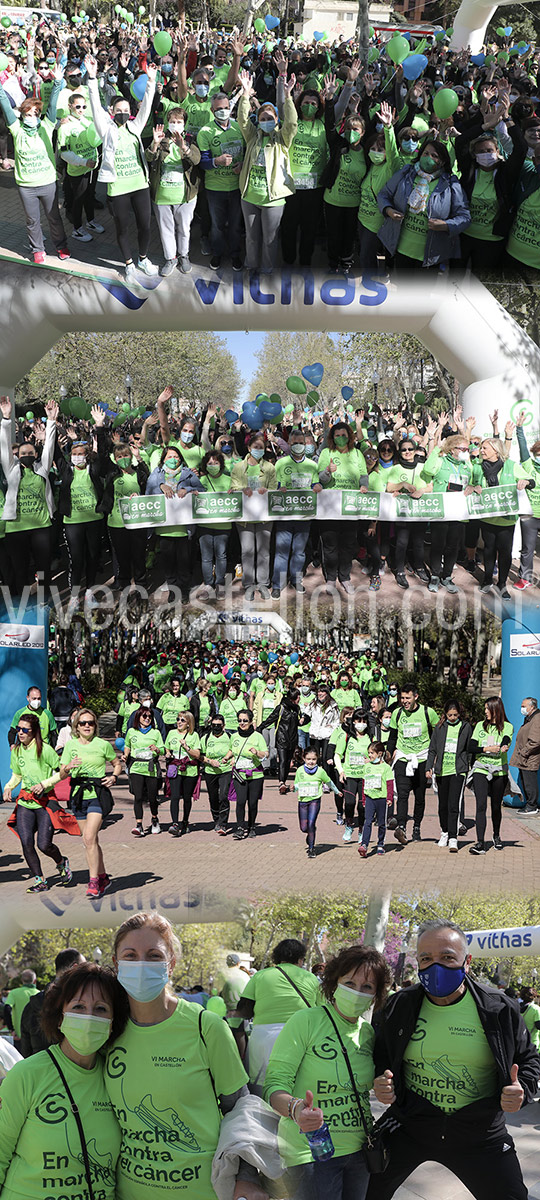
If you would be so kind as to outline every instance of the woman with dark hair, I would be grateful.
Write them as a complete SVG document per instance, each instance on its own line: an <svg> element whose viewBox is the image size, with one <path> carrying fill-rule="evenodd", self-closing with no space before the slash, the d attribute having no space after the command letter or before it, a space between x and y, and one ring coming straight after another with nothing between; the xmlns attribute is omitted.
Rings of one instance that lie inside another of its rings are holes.
<svg viewBox="0 0 540 1200"><path fill-rule="evenodd" d="M432 733L426 763L426 779L431 783L434 773L436 779L441 836L438 843L438 847L447 847L453 854L458 851L458 836L459 818L465 782L469 768L470 742L472 731L471 726L465 717L458 701L450 700L445 703L443 715Z"/></svg>
<svg viewBox="0 0 540 1200"><path fill-rule="evenodd" d="M231 762L236 794L236 827L232 837L236 840L241 840L247 837L254 838L256 834L255 824L264 784L264 774L261 763L267 754L266 744L260 732L254 729L252 714L248 709L242 708L238 712L238 728L230 736L230 750L223 760L224 764ZM248 823L246 828L245 821L246 803L248 812Z"/></svg>
<svg viewBox="0 0 540 1200"><path fill-rule="evenodd" d="M139 584L144 584L146 577L146 551L147 529L126 528L121 509L121 500L144 495L148 478L148 467L140 460L134 461L131 448L126 442L112 443L108 432L98 424L97 429L99 472L104 481L103 494L98 506L100 511L107 515L107 524L115 565L115 584L121 590L130 586L132 579Z"/></svg>
<svg viewBox="0 0 540 1200"><path fill-rule="evenodd" d="M45 409L47 418L45 437L40 458L34 441L25 440L18 445L18 454L13 453L12 432L12 407L10 398L0 396L0 462L7 486L2 514L5 531L2 547L6 581L14 596L20 596L26 584L34 584L36 572L42 573L43 583L48 585L51 569L51 526L55 507L50 475L54 453L58 405L53 401L46 402Z"/></svg>
<svg viewBox="0 0 540 1200"><path fill-rule="evenodd" d="M214 526L209 523L200 527L199 541L204 589L204 595L199 593L201 599L213 598L217 592L218 599L223 596L225 588L225 578L227 567L227 551L232 525L231 521L220 522ZM231 486L231 477L222 453L216 449L206 453L201 461L199 472L201 484L207 493L228 493ZM216 510L221 503L216 502Z"/></svg>
<svg viewBox="0 0 540 1200"><path fill-rule="evenodd" d="M178 713L190 710L190 702L187 696L182 690L184 686L184 679L174 674L170 679L167 689L159 699L157 703L157 707L162 714L166 733L171 732L175 727Z"/></svg>
<svg viewBox="0 0 540 1200"><path fill-rule="evenodd" d="M325 114L325 123L331 157L322 177L325 219L327 234L328 267L331 272L350 272L353 262L354 246L357 229L357 217L361 196L362 181L366 174L366 164L362 143L365 133L365 122L361 115L353 113L346 118L343 134L336 130L333 103L327 102Z"/></svg>
<svg viewBox="0 0 540 1200"><path fill-rule="evenodd" d="M469 265L476 273L497 268L502 261L506 238L510 230L517 208L516 193L528 146L518 122L509 123L508 133L513 148L508 155L503 154L495 129L482 127L483 132L479 132L480 121L476 126L477 136L470 137L474 130L474 124L468 132L462 130L455 144L462 186L470 206L471 222L462 242L462 267ZM497 113L496 120L504 122L508 115L508 110ZM486 119L494 120L495 116Z"/></svg>
<svg viewBox="0 0 540 1200"><path fill-rule="evenodd" d="M172 823L169 828L169 833L176 838L189 832L189 821L194 793L197 782L198 766L201 755L199 734L195 732L195 718L191 712L180 712L177 717L176 728L168 734L165 743L165 751L167 758L167 777L170 787L170 813ZM183 802L183 815L181 825L178 820L180 798Z"/></svg>
<svg viewBox="0 0 540 1200"><path fill-rule="evenodd" d="M64 537L68 549L69 559L68 583L71 590L79 590L85 575L87 588L93 587L97 577L103 533L103 514L97 508L103 496L104 485L98 457L93 451L91 443L85 438L79 438L69 444L70 460L62 452L57 437L54 460L59 479L58 512L63 517ZM106 419L103 410L97 405L92 408L92 417L96 427L101 427Z"/></svg>
<svg viewBox="0 0 540 1200"><path fill-rule="evenodd" d="M320 1002L320 989L318 980L304 969L306 946L296 939L286 938L279 942L272 951L272 965L259 970L250 978L237 1007L237 1015L253 1023L248 1043L240 1038L241 1049L245 1052L247 1043L247 1058L252 1092L262 1096L265 1073L273 1044L286 1022L295 1014Z"/></svg>
<svg viewBox="0 0 540 1200"><path fill-rule="evenodd" d="M378 206L386 219L379 233L379 238L390 254L395 256L395 266L403 270L439 268L460 257L459 235L470 225L470 214L466 197L458 178L453 174L449 152L444 143L428 138L424 143L417 162L402 168L394 174L378 195Z"/></svg>
<svg viewBox="0 0 540 1200"><path fill-rule="evenodd" d="M397 452L397 462L387 473L386 492L397 495L401 493L417 498L433 490L433 483L425 480L423 472L424 463L420 459L417 444L409 438L404 438L399 445ZM409 586L405 573L405 562L407 554L411 557L415 575L423 582L427 584L430 580L424 564L424 541L426 529L426 522L397 521L395 525L396 535L394 561L394 571L397 584L406 591Z"/></svg>
<svg viewBox="0 0 540 1200"><path fill-rule="evenodd" d="M58 869L61 884L66 885L71 881L72 874L67 857L63 856L53 841L55 828L68 828L68 832L73 832L69 822L62 821L63 811L55 800L47 795L60 779L58 755L52 747L43 742L38 715L33 714L22 714L19 719L16 731L17 736L11 752L10 763L12 774L4 788L3 801L11 802L13 790L21 785L14 812L9 821L10 826L19 837L24 858L35 880L26 890L31 893L46 891L49 885L43 875L39 858L35 848L36 833L38 850L54 861Z"/></svg>
<svg viewBox="0 0 540 1200"><path fill-rule="evenodd" d="M290 688L282 697L277 705L259 726L260 732L272 725L275 729L275 742L278 760L279 791L281 795L286 794L289 790L286 782L290 770L291 762L298 745L298 731L299 725L309 724L309 716L301 714L299 704L300 694L297 688Z"/></svg>
<svg viewBox="0 0 540 1200"><path fill-rule="evenodd" d="M351 426L343 421L337 421L328 432L326 447L321 452L318 462L320 483L326 488L331 487L346 491L369 486L367 466L362 451L356 447L355 435ZM336 583L338 579L346 593L354 593L354 586L350 579L352 563L357 547L357 521L334 519L321 522L321 534L323 549L323 566L327 583Z"/></svg>
<svg viewBox="0 0 540 1200"><path fill-rule="evenodd" d="M4 1200L14 1200L21 1195L33 1200L42 1195L45 1176L54 1170L55 1192L71 1193L74 1178L79 1194L100 1196L104 1200L114 1200L116 1193L116 1168L121 1146L121 1130L104 1085L104 1058L98 1051L108 1046L123 1032L129 1016L129 1005L126 993L110 970L93 963L81 963L62 972L46 989L41 1014L41 1026L50 1046L15 1064L2 1082L2 1105L0 1109L0 1191ZM81 1144L81 1126L86 1143L86 1160ZM52 1095L54 1099L54 1121L50 1120Z"/></svg>
<svg viewBox="0 0 540 1200"><path fill-rule="evenodd" d="M129 788L134 798L134 812L136 824L132 831L133 835L139 838L146 836L142 821L144 800L148 802L151 814L151 834L159 834L161 830L158 814L158 793L161 781L159 758L165 749L161 734L157 728L152 708L141 707L134 715L133 724L126 732L123 756L128 770Z"/></svg>
<svg viewBox="0 0 540 1200"><path fill-rule="evenodd" d="M230 737L225 731L224 717L217 713L212 716L210 727L201 741L201 760L204 780L206 784L215 833L226 835L229 816L229 792L231 781L231 772L225 759L230 749Z"/></svg>
<svg viewBox="0 0 540 1200"><path fill-rule="evenodd" d="M82 706L72 724L72 735L65 745L60 762L60 778L71 778L71 809L82 833L89 870L89 881L86 895L91 898L99 898L108 888L111 878L105 871L103 855L99 840L99 833L105 818L110 815L113 805L112 794L107 786L106 765L113 762L113 779L117 779L122 772L122 765L110 743L97 735L97 716L93 710Z"/></svg>
<svg viewBox="0 0 540 1200"><path fill-rule="evenodd" d="M359 708L354 710L350 719L345 721L336 743L335 755L334 759L340 782L343 786L345 817L345 827L343 837L344 843L350 843L352 840L358 795L358 840L360 841L364 822L363 793L363 768L367 760L367 751L371 740L368 731L368 721L367 712Z"/></svg>
<svg viewBox="0 0 540 1200"><path fill-rule="evenodd" d="M352 946L337 954L326 966L321 984L326 1003L297 1012L287 1023L274 1044L265 1077L264 1096L281 1118L279 1132L281 1149L287 1167L291 1193L298 1200L322 1200L330 1195L333 1200L364 1200L370 1179L363 1152L373 1121L368 1096L374 1079L374 1029L364 1015L373 1007L377 1011L381 1008L391 985L391 972L383 956L370 947ZM314 1160L306 1134L318 1130L327 1119L335 1152L328 1160Z"/></svg>
<svg viewBox="0 0 540 1200"><path fill-rule="evenodd" d="M329 157L328 145L324 121L324 103L319 91L305 87L294 103L298 114L298 127L289 151L290 167L296 190L294 194L287 196L280 229L283 261L290 265L295 263L297 255L297 240L299 235L299 265L310 267L321 216L323 191L321 177Z"/></svg>
<svg viewBox="0 0 540 1200"><path fill-rule="evenodd" d="M305 712L310 721L309 732L310 748L316 749L320 760L327 770L327 755L329 739L332 733L340 722L340 711L338 706L332 698L330 685L321 682L315 688L315 699L306 707Z"/></svg>
<svg viewBox="0 0 540 1200"><path fill-rule="evenodd" d="M502 802L508 780L508 762L507 753L513 739L514 729L512 724L507 721L503 701L498 697L490 697L485 702L484 710L485 714L484 721L476 724L472 733L469 748L473 760L472 773L473 786L476 802L476 826L477 842L470 849L470 853L479 855L486 853L485 840L488 796L491 803L491 811L493 831L493 845L496 850L503 850L503 844L500 837L502 813Z"/></svg>

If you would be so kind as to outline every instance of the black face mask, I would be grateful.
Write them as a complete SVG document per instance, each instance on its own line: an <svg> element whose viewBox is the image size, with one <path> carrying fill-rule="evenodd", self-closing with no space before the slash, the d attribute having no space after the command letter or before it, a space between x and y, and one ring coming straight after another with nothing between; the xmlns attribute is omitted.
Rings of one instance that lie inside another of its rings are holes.
<svg viewBox="0 0 540 1200"><path fill-rule="evenodd" d="M26 454L22 455L19 455L19 461L23 467L31 468L36 460L34 456L30 454Z"/></svg>
<svg viewBox="0 0 540 1200"><path fill-rule="evenodd" d="M114 121L117 126L121 127L127 124L130 118L130 114L123 112L116 112L114 116Z"/></svg>
<svg viewBox="0 0 540 1200"><path fill-rule="evenodd" d="M211 731L215 736L219 736L222 735L223 731L223 727L220 725L211 725Z"/></svg>
<svg viewBox="0 0 540 1200"><path fill-rule="evenodd" d="M74 89L78 87L82 82L82 77L81 73L76 75L70 75L67 80L68 85L74 88Z"/></svg>

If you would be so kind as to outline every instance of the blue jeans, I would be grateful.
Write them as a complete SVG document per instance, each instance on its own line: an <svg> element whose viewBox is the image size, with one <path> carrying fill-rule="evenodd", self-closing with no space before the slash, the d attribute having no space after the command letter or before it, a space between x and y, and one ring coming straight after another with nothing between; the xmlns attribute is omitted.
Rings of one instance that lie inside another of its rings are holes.
<svg viewBox="0 0 540 1200"><path fill-rule="evenodd" d="M387 797L375 798L365 795L365 811L364 824L362 838L362 844L367 847L370 840L373 821L376 819L378 826L378 846L384 846L386 827Z"/></svg>
<svg viewBox="0 0 540 1200"><path fill-rule="evenodd" d="M239 189L228 191L214 191L206 186L206 193L211 219L210 241L213 254L220 257L228 251L233 258L241 257L242 239L243 232L242 223L242 214Z"/></svg>
<svg viewBox="0 0 540 1200"><path fill-rule="evenodd" d="M310 737L309 732L303 729L299 728L298 733L298 744L301 749L305 750L309 748L310 742Z"/></svg>
<svg viewBox="0 0 540 1200"><path fill-rule="evenodd" d="M298 521L278 522L276 531L274 565L272 583L272 588L279 588L285 585L288 574L294 586L300 585L302 581L302 576L305 563L305 552L310 530L310 522Z"/></svg>
<svg viewBox="0 0 540 1200"><path fill-rule="evenodd" d="M289 1168L286 1178L291 1185L290 1194L294 1200L365 1200L370 1177L365 1164L362 1150L350 1154L332 1158L321 1162L312 1162Z"/></svg>
<svg viewBox="0 0 540 1200"><path fill-rule="evenodd" d="M216 586L224 586L227 566L227 547L229 536L229 532L208 531L200 535L199 539L203 580L206 586L213 586L213 566L215 561L215 580Z"/></svg>

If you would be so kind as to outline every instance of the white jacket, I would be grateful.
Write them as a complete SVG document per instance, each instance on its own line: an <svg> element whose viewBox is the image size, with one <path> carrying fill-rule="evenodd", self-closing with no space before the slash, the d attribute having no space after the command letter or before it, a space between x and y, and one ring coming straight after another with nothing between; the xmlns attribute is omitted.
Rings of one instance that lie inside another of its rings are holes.
<svg viewBox="0 0 540 1200"><path fill-rule="evenodd" d="M257 1096L247 1095L239 1098L231 1112L225 1115L221 1123L219 1139L212 1166L212 1186L219 1200L232 1200L241 1159L258 1170L269 1179L278 1179L285 1169L279 1155L277 1133L280 1118L269 1105Z"/></svg>
<svg viewBox="0 0 540 1200"><path fill-rule="evenodd" d="M17 519L17 500L22 468L17 458L12 452L12 425L10 419L2 419L0 426L0 460L7 484L7 488L2 516L3 521L13 521ZM45 479L46 502L49 514L52 518L55 508L52 489L49 479L49 474L53 461L56 433L56 422L47 418L45 438L41 460L34 465L34 472Z"/></svg>
<svg viewBox="0 0 540 1200"><path fill-rule="evenodd" d="M340 715L338 706L335 702L331 702L326 709L322 709L318 702L313 702L304 709L304 715L308 715L311 719L311 723L309 731L311 737L322 740L328 738L332 732L340 726Z"/></svg>
<svg viewBox="0 0 540 1200"><path fill-rule="evenodd" d="M88 79L88 87L93 119L96 129L102 139L102 161L98 176L99 180L106 183L113 183L117 177L114 162L118 138L118 128L107 111L102 108L97 79ZM148 179L149 174L148 167L140 136L150 116L155 89L155 82L148 79L144 96L136 117L127 123L126 128L138 140L142 169Z"/></svg>

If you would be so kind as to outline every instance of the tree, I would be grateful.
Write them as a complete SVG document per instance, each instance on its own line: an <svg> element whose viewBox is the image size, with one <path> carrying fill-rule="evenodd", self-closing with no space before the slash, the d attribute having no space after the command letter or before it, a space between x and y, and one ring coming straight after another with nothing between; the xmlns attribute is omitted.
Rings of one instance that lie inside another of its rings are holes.
<svg viewBox="0 0 540 1200"><path fill-rule="evenodd" d="M322 382L318 390L321 400L327 404L340 396L341 387L348 381L345 377L343 359L339 343L330 334L314 332L271 332L266 335L263 345L257 354L258 363L251 381L251 398L260 393L270 394L274 392L280 395L284 404L292 400L285 386L286 379L292 375L300 375L302 368L315 362L323 363L324 371ZM309 391L312 385L306 382Z"/></svg>
<svg viewBox="0 0 540 1200"><path fill-rule="evenodd" d="M21 381L17 389L19 398L45 398L58 396L58 388L63 382L69 395L80 395L89 402L113 401L116 394L125 397L125 376L129 373L134 404L154 404L158 394L167 382L174 386L178 398L185 396L201 410L212 400L225 408L234 407L243 383L234 357L227 349L225 341L216 334L199 331L177 333L111 334L72 333L65 336Z"/></svg>
<svg viewBox="0 0 540 1200"><path fill-rule="evenodd" d="M370 401L374 396L372 374L375 369L380 377L377 387L379 405L383 407L395 407L402 401L412 402L416 391L424 391L429 407L437 396L443 399L446 408L451 404L453 392L453 378L413 335L360 332L340 336L339 342L343 363L344 382L355 388L356 401Z"/></svg>

